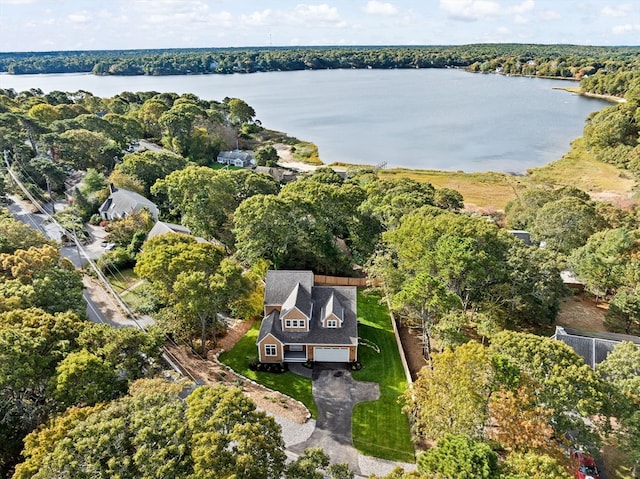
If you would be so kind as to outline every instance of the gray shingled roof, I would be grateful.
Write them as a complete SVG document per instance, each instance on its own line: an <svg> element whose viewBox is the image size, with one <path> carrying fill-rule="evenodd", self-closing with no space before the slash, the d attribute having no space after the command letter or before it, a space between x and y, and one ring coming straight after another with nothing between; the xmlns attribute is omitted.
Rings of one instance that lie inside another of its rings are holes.
<svg viewBox="0 0 640 479"><path fill-rule="evenodd" d="M310 293L299 283L296 284L290 294L282 305L281 312L280 314L283 315L295 308L302 312L307 318L311 317L313 306Z"/></svg>
<svg viewBox="0 0 640 479"><path fill-rule="evenodd" d="M320 319L325 320L329 315L333 314L342 321L343 320L344 308L337 297L333 290L326 302L321 309L321 315Z"/></svg>
<svg viewBox="0 0 640 479"><path fill-rule="evenodd" d="M357 338L356 287L346 286L311 286L311 301L314 306L309 332L303 333L282 331L279 311L273 311L263 319L257 342L261 341L266 335L271 334L285 344L318 344L341 345L358 345ZM327 305L333 295L335 303L339 303L343 309L343 323L341 328L322 328L322 305ZM272 275L267 274L267 286L264 290L268 290L270 285L269 281L275 279L285 280L298 277L295 273L309 273L313 281L313 273L309 272L275 271L271 273L283 273ZM283 304L275 302L265 303L268 304Z"/></svg>
<svg viewBox="0 0 640 479"><path fill-rule="evenodd" d="M138 211L144 208L148 209L154 218L158 219L158 209L155 204L143 196L133 191L121 189L114 189L107 200L100 207L99 212L107 214L109 219L122 218L134 211Z"/></svg>
<svg viewBox="0 0 640 479"><path fill-rule="evenodd" d="M640 346L640 337L635 336L612 333L588 331L575 328L556 326L556 330L553 338L563 342L572 348L579 355L584 359L586 364L593 368L598 364L606 359L607 355L612 352L616 345L624 341L630 341Z"/></svg>
<svg viewBox="0 0 640 479"><path fill-rule="evenodd" d="M240 159L244 161L249 161L253 157L249 153L239 150L234 150L230 151L223 151L218 154L217 158L222 159L229 160Z"/></svg>
<svg viewBox="0 0 640 479"><path fill-rule="evenodd" d="M526 244L528 245L532 245L532 243L529 232L524 230L508 230L509 234L510 233L521 240Z"/></svg>
<svg viewBox="0 0 640 479"><path fill-rule="evenodd" d="M191 234L190 229L184 226L165 222L157 221L153 227L149 232L147 236L148 239L157 236L168 233L177 233L189 235Z"/></svg>
<svg viewBox="0 0 640 479"><path fill-rule="evenodd" d="M264 300L264 305L283 305L286 300L289 296L294 286L299 282L305 290L310 292L314 282L314 277L313 272L309 271L275 270L268 270L266 277L266 282Z"/></svg>

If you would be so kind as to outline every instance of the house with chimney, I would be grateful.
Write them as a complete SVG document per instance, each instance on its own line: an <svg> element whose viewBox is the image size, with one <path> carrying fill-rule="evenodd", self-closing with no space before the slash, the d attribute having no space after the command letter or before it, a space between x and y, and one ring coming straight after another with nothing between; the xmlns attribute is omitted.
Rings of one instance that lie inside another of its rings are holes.
<svg viewBox="0 0 640 479"><path fill-rule="evenodd" d="M356 286L318 286L314 284L314 274L310 271L267 271L264 300L264 315L257 341L259 361L263 363L324 362L348 363L357 361L358 334L356 313L357 307Z"/></svg>

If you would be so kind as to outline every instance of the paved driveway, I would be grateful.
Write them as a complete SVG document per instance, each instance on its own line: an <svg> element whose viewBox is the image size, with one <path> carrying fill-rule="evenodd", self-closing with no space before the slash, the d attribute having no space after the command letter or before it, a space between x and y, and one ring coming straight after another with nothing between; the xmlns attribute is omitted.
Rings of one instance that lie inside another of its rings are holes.
<svg viewBox="0 0 640 479"><path fill-rule="evenodd" d="M312 378L312 392L318 408L318 417L314 431L306 441L289 447L292 451L301 454L305 448L314 447L321 447L334 463L347 462L354 473L360 473L357 449L353 448L351 431L353 406L359 402L379 399L379 384L354 381L348 368L337 365L320 364L314 366Z"/></svg>

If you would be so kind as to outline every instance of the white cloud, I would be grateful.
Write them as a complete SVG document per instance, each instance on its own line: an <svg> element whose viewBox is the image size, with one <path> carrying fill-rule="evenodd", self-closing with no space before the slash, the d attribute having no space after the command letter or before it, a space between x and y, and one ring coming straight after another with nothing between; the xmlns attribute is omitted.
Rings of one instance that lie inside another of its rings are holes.
<svg viewBox="0 0 640 479"><path fill-rule="evenodd" d="M520 15L532 11L535 7L535 0L525 0L523 3L507 8L507 12L511 14L516 14Z"/></svg>
<svg viewBox="0 0 640 479"><path fill-rule="evenodd" d="M440 7L454 19L469 21L474 21L498 16L502 10L498 3L488 0L440 0Z"/></svg>
<svg viewBox="0 0 640 479"><path fill-rule="evenodd" d="M376 15L393 16L398 14L398 10L393 4L389 3L385 3L375 0L370 0L366 5L363 10L367 14Z"/></svg>
<svg viewBox="0 0 640 479"><path fill-rule="evenodd" d="M287 23L297 25L320 26L324 27L328 26L337 27L342 27L346 26L346 22L340 16L336 7L332 7L326 4L314 5L299 4L291 11L283 14L283 18Z"/></svg>
<svg viewBox="0 0 640 479"><path fill-rule="evenodd" d="M535 7L535 0L525 0L518 4L510 6L506 5L490 0L440 0L440 7L455 19L468 21L485 20L507 15L515 15L523 18L524 13L531 12Z"/></svg>
<svg viewBox="0 0 640 479"><path fill-rule="evenodd" d="M516 15L516 16L514 19L514 23L519 24L525 24L529 23L529 19L528 18L521 15Z"/></svg>
<svg viewBox="0 0 640 479"><path fill-rule="evenodd" d="M623 17L628 15L633 12L634 8L632 4L628 3L626 4L621 4L613 6L605 6L601 11L602 14L606 16L617 17Z"/></svg>
<svg viewBox="0 0 640 479"><path fill-rule="evenodd" d="M622 25L619 25L612 28L612 33L615 35L621 35L628 34L634 32L640 32L640 24L626 24Z"/></svg>
<svg viewBox="0 0 640 479"><path fill-rule="evenodd" d="M241 23L252 26L259 26L268 25L272 22L273 18L273 13L271 9L266 9L259 12L258 11L250 13L251 14L241 16Z"/></svg>
<svg viewBox="0 0 640 479"><path fill-rule="evenodd" d="M550 21L559 19L561 16L557 11L553 10L545 10L540 14L540 18L545 21Z"/></svg>
<svg viewBox="0 0 640 479"><path fill-rule="evenodd" d="M72 22L72 23L81 24L87 23L91 21L92 17L85 11L81 12L72 13L67 16L68 20Z"/></svg>

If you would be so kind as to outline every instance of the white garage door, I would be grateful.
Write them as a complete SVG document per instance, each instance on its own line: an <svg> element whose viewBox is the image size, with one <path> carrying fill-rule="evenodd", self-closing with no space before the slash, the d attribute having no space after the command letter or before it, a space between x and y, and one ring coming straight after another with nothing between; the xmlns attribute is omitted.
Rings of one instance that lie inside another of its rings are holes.
<svg viewBox="0 0 640 479"><path fill-rule="evenodd" d="M317 362L349 362L349 348L314 348L314 360Z"/></svg>

